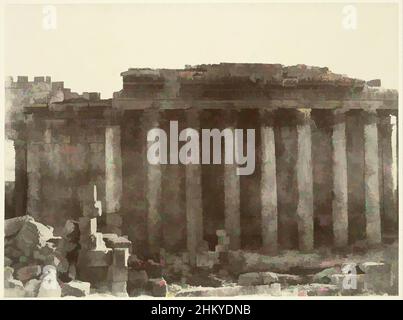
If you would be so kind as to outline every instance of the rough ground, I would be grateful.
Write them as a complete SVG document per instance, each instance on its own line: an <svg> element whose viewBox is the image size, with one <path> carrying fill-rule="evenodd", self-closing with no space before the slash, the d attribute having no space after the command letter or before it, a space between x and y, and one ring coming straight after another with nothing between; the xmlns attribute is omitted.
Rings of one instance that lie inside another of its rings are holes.
<svg viewBox="0 0 403 320"><path fill-rule="evenodd" d="M311 253L306 254L296 251L284 251L275 256L270 256L257 252L236 251L214 252L202 252L198 255L196 267L190 267L186 253L175 255L164 253L158 262L151 260L143 261L133 253L129 256L128 269L127 294L132 297L222 297L241 296L246 297L267 296L326 296L349 295L396 295L398 286L397 271L397 259L398 249L397 242L370 249L366 248L365 243L357 244L340 252L333 252L328 249L318 249ZM54 236L52 228L37 222L31 217L24 216L7 220L5 224L5 296L10 297L98 297L111 298L115 297L111 290L98 288L91 283L79 280L75 265L80 248L79 239L75 222L69 220L61 236Z"/></svg>

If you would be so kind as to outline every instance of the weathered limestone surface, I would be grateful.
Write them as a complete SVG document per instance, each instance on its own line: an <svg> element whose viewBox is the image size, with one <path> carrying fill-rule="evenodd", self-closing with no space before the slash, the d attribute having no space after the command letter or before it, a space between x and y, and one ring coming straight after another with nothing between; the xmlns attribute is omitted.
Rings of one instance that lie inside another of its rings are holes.
<svg viewBox="0 0 403 320"><path fill-rule="evenodd" d="M112 126L105 127L105 169L106 195L106 213L114 213L119 212L121 208L122 188L122 181L121 138L120 127L116 125Z"/></svg>
<svg viewBox="0 0 403 320"><path fill-rule="evenodd" d="M348 197L347 174L346 138L346 128L344 111L338 112L336 110L334 122L332 138L333 154L333 190L334 196L332 204L333 222L334 246L341 247L348 245Z"/></svg>
<svg viewBox="0 0 403 320"><path fill-rule="evenodd" d="M398 214L396 196L393 183L393 163L392 140L392 130L391 115L388 113L378 113L379 120L378 125L378 137L379 161L380 201L381 217L384 230L389 233L395 233L398 228Z"/></svg>
<svg viewBox="0 0 403 320"><path fill-rule="evenodd" d="M144 125L143 111L132 111L125 114L128 120L122 128L122 177L123 183L122 212L124 216L123 230L136 245L138 255L143 256L147 251L148 242L147 223L147 203L146 199L147 171L147 161L146 157L147 145L146 137L147 129Z"/></svg>
<svg viewBox="0 0 403 320"><path fill-rule="evenodd" d="M313 182L312 177L311 132L309 117L310 109L303 116L302 123L297 125L298 147L298 155L296 165L297 177L297 181L299 197L297 209L298 227L299 249L303 251L308 251L313 249L314 242L313 239Z"/></svg>
<svg viewBox="0 0 403 320"><path fill-rule="evenodd" d="M27 209L28 213L34 217L38 217L40 214L40 192L41 188L40 181L40 154L39 145L35 145L31 143L27 148L27 165L28 187L28 198Z"/></svg>
<svg viewBox="0 0 403 320"><path fill-rule="evenodd" d="M333 162L332 147L332 136L333 132L332 123L333 118L332 111L320 109L311 110L311 116L312 124L311 128L312 150L313 187L314 223L314 247L333 246L333 232L332 211L333 189L333 171L328 169L332 167Z"/></svg>
<svg viewBox="0 0 403 320"><path fill-rule="evenodd" d="M20 216L25 215L26 210L27 190L27 147L26 143L22 140L14 140L15 156L15 182L14 189L13 206L15 211L14 214L5 212L7 218L8 213L14 216Z"/></svg>
<svg viewBox="0 0 403 320"><path fill-rule="evenodd" d="M261 187L262 219L261 223L262 229L262 244L265 250L269 253L276 253L278 245L278 231L277 190L276 167L275 136L272 124L274 122L267 119L271 115L261 112L261 119L262 123L261 132L261 146L262 160Z"/></svg>
<svg viewBox="0 0 403 320"><path fill-rule="evenodd" d="M259 114L258 110L240 110L238 117L238 123L237 128L244 129L243 149L243 153L245 156L248 148L250 153L251 153L254 147L255 161L255 169L251 175L243 175L239 177L240 181L240 189L241 233L241 248L254 250L262 248L261 211L261 165L260 140L261 138ZM254 128L255 143L247 143L246 134L246 130L249 128Z"/></svg>
<svg viewBox="0 0 403 320"><path fill-rule="evenodd" d="M365 228L366 224L365 219L365 196L364 165L364 127L362 111L350 111L346 114L346 135L348 183L348 207L349 243L353 243L365 239Z"/></svg>
<svg viewBox="0 0 403 320"><path fill-rule="evenodd" d="M187 232L187 248L189 255L190 263L194 265L196 262L196 254L199 247L202 243L203 237L203 223L202 200L201 170L201 164L188 164L186 167L186 220ZM188 110L186 114L187 123L190 128L199 128L200 124L199 114L194 110Z"/></svg>
<svg viewBox="0 0 403 320"><path fill-rule="evenodd" d="M276 156L276 173L278 196L278 230L279 244L282 249L295 249L298 245L298 231L296 215L298 196L295 167L296 166L297 134L295 126L281 126L275 130Z"/></svg>
<svg viewBox="0 0 403 320"><path fill-rule="evenodd" d="M202 178L201 176L202 190L208 190L208 192L203 192L202 196L203 224L203 238L208 242L210 250L213 249L217 241L216 230L225 229L225 216L224 193L224 183L223 179L224 173L224 164L203 164L201 167ZM221 110L202 110L199 112L200 124L200 128L211 129L217 128L221 130L226 127L223 120L225 111Z"/></svg>
<svg viewBox="0 0 403 320"><path fill-rule="evenodd" d="M160 252L162 236L162 221L161 212L162 206L161 199L162 201L161 185L162 179L161 164L151 164L147 162L147 183L146 188L147 210L147 222L148 244L148 248L150 256L158 256ZM144 124L148 130L150 129L159 127L160 115L158 112L145 112L144 117ZM148 147L154 142L148 142Z"/></svg>
<svg viewBox="0 0 403 320"><path fill-rule="evenodd" d="M185 165L179 163L178 159L174 159L176 164L162 165L162 200L164 204L162 208L162 214L163 244L165 249L171 252L177 252L182 250L186 250L186 224L183 222L186 221L186 201L185 178ZM173 160L177 154L176 152L179 148L179 144L176 139L177 133L186 128L184 113L177 110L165 110L163 120L162 127L169 135L169 145L168 156L169 160ZM177 130L171 134L170 129L170 121L175 121L177 126Z"/></svg>
<svg viewBox="0 0 403 320"><path fill-rule="evenodd" d="M236 166L229 164L224 166L224 186L225 190L224 194L225 202L225 228L229 234L230 240L230 247L232 250L236 250L240 248L241 225L240 220L240 185L239 176L236 175Z"/></svg>
<svg viewBox="0 0 403 320"><path fill-rule="evenodd" d="M240 202L241 198L240 189L240 177L237 173L237 165L234 160L233 163L224 163L224 174L223 178L224 188L224 202L225 230L226 230L230 240L229 246L231 250L236 250L240 249L241 241L241 213ZM229 129L233 137L235 137L235 129L237 121L237 114L227 113L225 114L229 120L225 121L231 125L226 129ZM231 141L232 145L233 155L238 149L237 143L234 139ZM225 155L221 158L225 158Z"/></svg>
<svg viewBox="0 0 403 320"><path fill-rule="evenodd" d="M365 177L365 204L366 230L367 240L369 244L380 244L382 239L381 228L379 194L378 161L378 134L376 120L376 114L373 112L369 112L366 116L366 122L364 126L364 157L365 169L364 173Z"/></svg>

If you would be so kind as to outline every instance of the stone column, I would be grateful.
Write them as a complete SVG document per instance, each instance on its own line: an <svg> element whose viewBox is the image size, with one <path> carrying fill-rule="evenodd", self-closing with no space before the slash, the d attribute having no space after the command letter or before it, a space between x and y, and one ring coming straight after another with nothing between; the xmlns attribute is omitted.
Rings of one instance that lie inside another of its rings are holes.
<svg viewBox="0 0 403 320"><path fill-rule="evenodd" d="M196 265L196 258L197 252L203 240L203 220L202 197L201 170L200 159L198 164L186 164L185 167L186 210L186 229L187 249L189 253L189 258L192 265ZM191 109L186 111L186 121L188 127L198 130L200 126L199 111Z"/></svg>
<svg viewBox="0 0 403 320"><path fill-rule="evenodd" d="M378 142L377 119L377 115L375 111L365 112L364 137L364 170L365 192L365 205L366 227L366 235L368 244L373 245L381 243L381 226L379 196L378 159Z"/></svg>
<svg viewBox="0 0 403 320"><path fill-rule="evenodd" d="M347 172L347 162L346 137L345 110L334 110L334 120L332 137L333 159L333 191L332 212L334 243L335 247L342 247L348 245L348 195Z"/></svg>
<svg viewBox="0 0 403 320"><path fill-rule="evenodd" d="M162 223L162 232L164 248L170 252L177 252L186 250L186 224L183 222L186 221L185 200L185 166L179 162L177 158L178 154L178 135L181 130L185 128L184 114L183 110L165 110L163 113L164 117L163 128L169 135L169 145L168 156L169 164L162 167L162 197L164 205L162 209L163 222Z"/></svg>
<svg viewBox="0 0 403 320"><path fill-rule="evenodd" d="M161 247L162 227L161 214L161 205L162 196L161 189L162 181L161 164L150 164L145 156L147 176L146 181L147 181L146 190L147 216L148 251L152 258L156 258L159 256ZM147 139L147 131L155 128L159 128L160 114L158 110L145 110L143 116L143 124L145 133L144 138ZM147 149L145 150L146 155L153 142L147 141Z"/></svg>
<svg viewBox="0 0 403 320"><path fill-rule="evenodd" d="M393 165L392 142L392 128L391 117L388 112L384 113L377 112L380 118L380 121L378 127L379 140L381 153L380 164L380 180L382 181L383 203L384 230L388 232L396 232L398 228L398 217L397 206L393 183Z"/></svg>
<svg viewBox="0 0 403 320"><path fill-rule="evenodd" d="M119 125L110 125L105 128L105 177L106 221L108 232L111 232L121 234L122 218L120 215L122 194L122 170L121 147L121 133Z"/></svg>
<svg viewBox="0 0 403 320"><path fill-rule="evenodd" d="M277 194L278 226L278 242L281 249L293 250L298 248L298 233L297 214L296 216L298 201L297 174L296 169L298 143L297 134L296 111L291 109L280 109L275 112L275 124L274 131L275 135L276 159L276 172Z"/></svg>
<svg viewBox="0 0 403 320"><path fill-rule="evenodd" d="M15 156L15 173L14 204L15 213L12 213L16 216L22 216L26 214L27 194L27 146L24 140L14 140Z"/></svg>
<svg viewBox="0 0 403 320"><path fill-rule="evenodd" d="M303 251L308 251L312 250L314 245L313 228L313 189L312 166L311 141L310 109L300 109L298 114L297 135L298 152L296 165L297 177L298 201L297 211L298 229L298 239L299 249Z"/></svg>
<svg viewBox="0 0 403 320"><path fill-rule="evenodd" d="M40 207L41 199L41 185L40 162L40 144L31 142L29 142L27 146L27 174L28 180L27 203L27 214L31 215L35 219L40 220L41 212L41 205Z"/></svg>
<svg viewBox="0 0 403 320"><path fill-rule="evenodd" d="M347 159L347 164L348 196L348 221L349 227L348 231L349 235L349 243L354 243L365 239L365 230L366 226L365 217L365 193L364 170L364 121L363 110L350 110L345 114L346 120L346 137Z"/></svg>
<svg viewBox="0 0 403 320"><path fill-rule="evenodd" d="M222 158L224 169L224 175L223 179L224 185L224 206L225 228L230 241L229 246L230 250L236 250L240 249L240 235L241 231L240 216L240 176L236 173L238 165L234 161L235 153L237 149L236 144L234 127L236 127L237 122L236 111L229 111L225 113L226 121L229 130L231 130L234 143L233 148L233 156L232 163L225 163L225 138L222 150L224 150Z"/></svg>
<svg viewBox="0 0 403 320"><path fill-rule="evenodd" d="M147 143L146 139L147 131L143 124L143 110L126 110L123 114L123 119L121 129L122 163L122 182L123 186L122 205L122 212L124 219L123 231L136 246L136 255L140 258L145 258L147 254L148 241L147 222L146 187L147 183Z"/></svg>
<svg viewBox="0 0 403 320"><path fill-rule="evenodd" d="M277 199L276 159L275 142L273 127L273 120L271 116L271 111L261 110L260 114L261 122L261 150L262 154L261 175L261 203L262 207L261 211L262 239L263 247L266 253L276 254L278 247L278 222Z"/></svg>

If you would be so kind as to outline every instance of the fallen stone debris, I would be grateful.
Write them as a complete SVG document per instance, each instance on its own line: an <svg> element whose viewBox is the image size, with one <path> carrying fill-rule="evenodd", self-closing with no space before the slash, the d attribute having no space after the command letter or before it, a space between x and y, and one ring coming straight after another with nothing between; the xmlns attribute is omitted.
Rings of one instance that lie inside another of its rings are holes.
<svg viewBox="0 0 403 320"><path fill-rule="evenodd" d="M111 297L132 297L143 296L166 297L220 297L261 295L274 296L392 295L397 293L396 260L390 260L397 247L393 245L385 249L361 255L333 255L325 258L318 253L301 254L291 251L272 256L239 250L235 251L228 250L228 237L224 230L217 230L218 243L213 252L202 246L195 259L195 265L191 265L188 253L176 254L161 252L160 260L144 259L136 255L133 244L126 237L112 233L99 233L97 219L100 213L86 209L86 214L77 221L68 220L60 236L54 235L53 228L38 222L28 215L5 220L5 247L4 272L5 296L17 298L50 298L65 297L69 298L94 296Z"/></svg>

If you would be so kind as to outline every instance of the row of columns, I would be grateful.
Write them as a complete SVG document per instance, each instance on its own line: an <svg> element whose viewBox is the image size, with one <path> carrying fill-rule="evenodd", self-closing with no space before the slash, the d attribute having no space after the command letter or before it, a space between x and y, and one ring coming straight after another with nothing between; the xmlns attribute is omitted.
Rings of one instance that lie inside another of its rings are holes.
<svg viewBox="0 0 403 320"><path fill-rule="evenodd" d="M310 109L296 111L297 151L296 169L298 200L296 211L298 238L298 246L301 251L311 251L314 246L314 219L311 128ZM276 157L273 111L260 111L261 150L262 154L260 190L261 208L261 231L263 247L266 252L274 254L278 251L278 211ZM348 245L348 205L347 160L345 110L333 110L332 153L333 194L332 209L334 244L337 248ZM381 243L380 193L378 171L378 139L377 116L376 112L367 112L364 128L364 167L366 234L369 245ZM196 254L203 242L203 222L202 201L201 164L188 164L185 170L186 214L186 243L191 261L195 261ZM161 209L162 203L161 188L162 174L160 165L147 165L146 193L148 246L151 255L158 255L161 247ZM107 212L119 211L122 189L122 172L120 156L120 130L118 125L106 128L106 190ZM236 175L236 164L224 164L224 204L225 228L230 239L230 249L235 250L240 249L241 239L240 208L240 177ZM143 124L145 133L149 128L158 127L160 122L159 111L145 111ZM185 110L187 127L200 129L199 112L193 109ZM387 186L387 197L393 198L393 188L389 186L392 179L392 165L386 164L383 173ZM385 208L391 217L395 215L394 211ZM230 127L234 131L235 121Z"/></svg>

